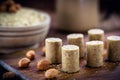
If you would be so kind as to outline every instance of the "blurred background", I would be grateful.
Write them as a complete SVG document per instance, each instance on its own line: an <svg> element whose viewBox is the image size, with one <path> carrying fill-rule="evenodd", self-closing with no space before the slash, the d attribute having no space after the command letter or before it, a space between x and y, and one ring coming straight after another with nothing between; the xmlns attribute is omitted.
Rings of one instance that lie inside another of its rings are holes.
<svg viewBox="0 0 120 80"><path fill-rule="evenodd" d="M120 18L119 20L120 12L120 1L118 0L98 0L98 4L100 15L100 21L101 19L100 24L99 26L103 29L109 31L113 30L114 29L120 29ZM56 25L56 13L57 15L56 10L57 0L15 0L15 1L20 3L22 6L29 7L44 11L50 14L52 18L52 23L51 25L53 29ZM0 2L4 1L5 0L0 0ZM81 1L83 0L79 0Z"/></svg>
<svg viewBox="0 0 120 80"><path fill-rule="evenodd" d="M53 11L54 13L55 9L55 5L57 0L33 0L35 1L31 0L15 0L15 1L20 3L24 6L38 8L39 9ZM115 13L120 13L120 1L118 0L99 0L99 5L101 12L106 12L107 10L108 14ZM0 0L0 2L4 1L5 0Z"/></svg>

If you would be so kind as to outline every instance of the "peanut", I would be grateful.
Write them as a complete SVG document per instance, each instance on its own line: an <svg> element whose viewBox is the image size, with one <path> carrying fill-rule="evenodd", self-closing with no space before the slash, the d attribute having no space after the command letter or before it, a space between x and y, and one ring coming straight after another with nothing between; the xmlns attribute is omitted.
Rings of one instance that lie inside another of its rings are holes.
<svg viewBox="0 0 120 80"><path fill-rule="evenodd" d="M45 72L45 77L48 78L53 78L57 77L58 73L58 70L57 70L53 68L54 69L50 69Z"/></svg>
<svg viewBox="0 0 120 80"><path fill-rule="evenodd" d="M45 47L42 48L42 52L43 54L41 55L45 56L46 49L45 48Z"/></svg>
<svg viewBox="0 0 120 80"><path fill-rule="evenodd" d="M33 60L34 59L36 54L34 50L31 50L26 53L26 57L30 59L31 60Z"/></svg>
<svg viewBox="0 0 120 80"><path fill-rule="evenodd" d="M30 61L28 58L23 58L19 60L18 65L20 68L24 68L29 67Z"/></svg>
<svg viewBox="0 0 120 80"><path fill-rule="evenodd" d="M7 72L3 74L2 78L5 80L7 80L15 77L16 76L15 73L11 72Z"/></svg>
<svg viewBox="0 0 120 80"><path fill-rule="evenodd" d="M0 11L3 12L4 12L8 9L7 8L5 5L1 5L0 7Z"/></svg>
<svg viewBox="0 0 120 80"><path fill-rule="evenodd" d="M17 10L15 6L16 5L12 5L11 7L10 5L9 12L16 12Z"/></svg>
<svg viewBox="0 0 120 80"><path fill-rule="evenodd" d="M40 70L47 70L49 68L50 64L51 63L47 60L45 59L43 59L39 61L37 65L37 69Z"/></svg>

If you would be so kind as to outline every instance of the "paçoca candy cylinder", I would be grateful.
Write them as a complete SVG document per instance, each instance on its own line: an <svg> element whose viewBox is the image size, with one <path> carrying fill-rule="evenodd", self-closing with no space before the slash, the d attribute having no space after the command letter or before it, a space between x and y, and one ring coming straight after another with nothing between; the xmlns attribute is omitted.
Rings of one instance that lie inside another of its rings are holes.
<svg viewBox="0 0 120 80"><path fill-rule="evenodd" d="M107 38L107 48L108 60L115 62L120 61L120 36L110 36L108 37Z"/></svg>
<svg viewBox="0 0 120 80"><path fill-rule="evenodd" d="M77 45L79 48L79 54L80 58L83 57L84 57L84 35L79 33L73 33L75 34L70 34L67 36L67 40L68 44L73 45Z"/></svg>
<svg viewBox="0 0 120 80"><path fill-rule="evenodd" d="M45 41L46 54L46 58L49 62L50 61L51 64L57 63L61 63L61 54L62 40L59 38L47 38Z"/></svg>
<svg viewBox="0 0 120 80"><path fill-rule="evenodd" d="M62 48L62 71L64 72L71 73L78 72L80 68L79 65L79 47L75 45L64 45Z"/></svg>
<svg viewBox="0 0 120 80"><path fill-rule="evenodd" d="M90 42L86 42L87 54L87 66L92 67L99 67L103 65L103 54L102 56L104 49L104 45L102 44L105 44L101 41L88 41Z"/></svg>
<svg viewBox="0 0 120 80"><path fill-rule="evenodd" d="M97 40L102 41L104 41L104 31L101 29L90 29L88 32L89 41Z"/></svg>

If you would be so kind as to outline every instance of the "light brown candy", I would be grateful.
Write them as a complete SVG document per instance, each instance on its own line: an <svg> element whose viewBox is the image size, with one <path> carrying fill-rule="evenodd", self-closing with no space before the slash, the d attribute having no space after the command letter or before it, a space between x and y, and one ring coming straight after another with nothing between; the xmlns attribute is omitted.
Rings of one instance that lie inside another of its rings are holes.
<svg viewBox="0 0 120 80"><path fill-rule="evenodd" d="M100 29L90 29L88 32L89 41L93 41L96 40L100 41L104 41L104 31Z"/></svg>
<svg viewBox="0 0 120 80"><path fill-rule="evenodd" d="M77 45L79 48L79 54L80 58L84 57L84 35L79 33L80 34L76 33L73 33L75 34L70 34L67 36L67 40L68 44L73 45Z"/></svg>
<svg viewBox="0 0 120 80"><path fill-rule="evenodd" d="M59 38L47 38L45 41L46 54L46 58L49 62L50 61L51 64L61 63L61 54L62 40Z"/></svg>
<svg viewBox="0 0 120 80"><path fill-rule="evenodd" d="M87 66L94 67L101 67L103 64L103 50L104 52L103 42L101 41L88 41L90 42L86 42L87 54Z"/></svg>
<svg viewBox="0 0 120 80"><path fill-rule="evenodd" d="M120 61L120 36L111 36L107 37L107 48L108 60L111 61L115 62Z"/></svg>
<svg viewBox="0 0 120 80"><path fill-rule="evenodd" d="M71 73L78 72L80 68L79 65L79 47L75 45L64 45L62 48L62 71L64 72Z"/></svg>

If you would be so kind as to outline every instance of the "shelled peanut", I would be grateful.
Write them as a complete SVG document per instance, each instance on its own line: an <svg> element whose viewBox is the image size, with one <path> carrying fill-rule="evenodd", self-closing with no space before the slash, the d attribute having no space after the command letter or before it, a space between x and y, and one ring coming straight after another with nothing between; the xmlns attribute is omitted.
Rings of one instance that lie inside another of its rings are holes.
<svg viewBox="0 0 120 80"><path fill-rule="evenodd" d="M35 59L36 53L34 50L30 50L26 53L26 57L30 59L31 60Z"/></svg>
<svg viewBox="0 0 120 80"><path fill-rule="evenodd" d="M45 77L49 79L57 77L59 72L58 70L53 68L54 69L50 69L45 72Z"/></svg>
<svg viewBox="0 0 120 80"><path fill-rule="evenodd" d="M44 59L43 59L39 61L38 61L37 65L37 69L40 70L45 70L49 69L50 65L50 62L48 60Z"/></svg>
<svg viewBox="0 0 120 80"><path fill-rule="evenodd" d="M31 60L27 58L23 58L19 60L18 65L20 68L24 68L29 67L30 61Z"/></svg>
<svg viewBox="0 0 120 80"><path fill-rule="evenodd" d="M18 11L21 7L21 5L16 3L12 0L7 0L3 2L0 7L0 12L7 12L14 13Z"/></svg>

